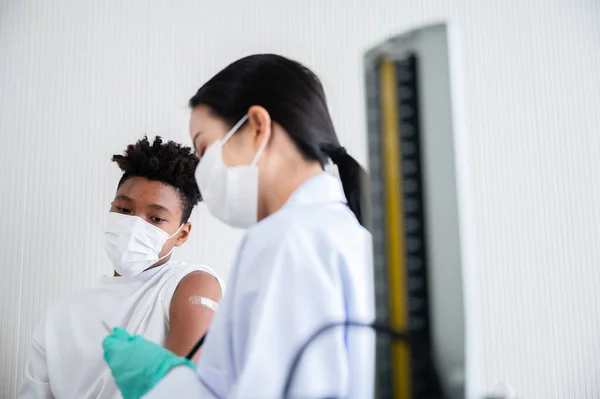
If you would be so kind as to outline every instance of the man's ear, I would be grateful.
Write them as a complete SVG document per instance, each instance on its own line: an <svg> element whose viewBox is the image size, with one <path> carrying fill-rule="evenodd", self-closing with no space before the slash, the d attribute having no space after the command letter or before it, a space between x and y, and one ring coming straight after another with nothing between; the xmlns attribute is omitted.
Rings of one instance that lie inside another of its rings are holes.
<svg viewBox="0 0 600 399"><path fill-rule="evenodd" d="M190 233L191 233L192 225L190 222L186 222L182 228L178 235L178 237L175 243L175 247L178 247L182 245L186 242L189 237Z"/></svg>
<svg viewBox="0 0 600 399"><path fill-rule="evenodd" d="M255 150L258 150L258 148L269 140L271 136L272 121L270 115L266 109L261 106L254 105L248 109L248 124L252 134L254 135Z"/></svg>

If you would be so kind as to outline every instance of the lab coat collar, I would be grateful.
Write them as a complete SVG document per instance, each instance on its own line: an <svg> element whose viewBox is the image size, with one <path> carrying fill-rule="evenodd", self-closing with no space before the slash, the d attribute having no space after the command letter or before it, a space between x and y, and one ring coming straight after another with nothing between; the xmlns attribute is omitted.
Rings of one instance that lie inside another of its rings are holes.
<svg viewBox="0 0 600 399"><path fill-rule="evenodd" d="M346 203L346 199L341 181L335 176L328 172L323 172L314 176L303 183L295 190L286 203L283 208L302 206L335 202Z"/></svg>

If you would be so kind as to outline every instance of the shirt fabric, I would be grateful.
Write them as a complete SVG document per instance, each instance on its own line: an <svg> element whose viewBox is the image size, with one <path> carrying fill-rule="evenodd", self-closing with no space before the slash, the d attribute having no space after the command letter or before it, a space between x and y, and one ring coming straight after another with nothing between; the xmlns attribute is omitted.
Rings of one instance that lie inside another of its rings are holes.
<svg viewBox="0 0 600 399"><path fill-rule="evenodd" d="M31 353L27 363L18 399L56 398L60 399L121 398L113 377L103 357L102 341L110 333L109 328L120 326L133 335L138 334L153 342L163 345L169 332L169 313L172 296L182 279L190 273L197 271L209 273L218 280L223 291L224 285L215 272L207 266L170 261L164 265L145 271L135 277L103 276L97 286L59 301L51 306L45 317L34 332Z"/></svg>
<svg viewBox="0 0 600 399"><path fill-rule="evenodd" d="M286 377L294 355L311 334L328 323L347 321L371 322L375 319L371 236L358 222L346 204L341 181L325 172L309 180L296 190L281 210L258 223L248 231L240 247L231 274L228 290L208 334L196 373L187 367L176 367L144 398L281 398ZM297 398L350 397L363 399L373 397L374 367L374 335L370 330L339 327L322 335L311 344L305 352L293 378L291 396Z"/></svg>

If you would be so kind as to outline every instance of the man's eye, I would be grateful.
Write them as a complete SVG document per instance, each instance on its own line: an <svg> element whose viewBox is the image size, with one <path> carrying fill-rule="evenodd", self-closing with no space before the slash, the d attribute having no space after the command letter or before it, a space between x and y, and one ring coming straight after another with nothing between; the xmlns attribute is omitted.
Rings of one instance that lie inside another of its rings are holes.
<svg viewBox="0 0 600 399"><path fill-rule="evenodd" d="M161 218L155 217L150 217L151 220L155 223L160 223L165 222L165 220Z"/></svg>
<svg viewBox="0 0 600 399"><path fill-rule="evenodd" d="M128 209L119 207L116 207L116 210L120 213L126 214L130 214L132 212Z"/></svg>

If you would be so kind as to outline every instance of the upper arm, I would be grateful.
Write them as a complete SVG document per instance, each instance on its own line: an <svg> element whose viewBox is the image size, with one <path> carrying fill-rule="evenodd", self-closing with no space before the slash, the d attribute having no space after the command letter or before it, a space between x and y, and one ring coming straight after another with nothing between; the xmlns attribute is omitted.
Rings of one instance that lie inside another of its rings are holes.
<svg viewBox="0 0 600 399"><path fill-rule="evenodd" d="M217 302L221 299L221 288L219 283L215 277L208 273L200 271L196 271L189 274L183 278L176 289L171 301L169 311L170 327L166 342L165 347L181 357L187 355L194 345L206 332L214 316L215 312L207 307L193 303L193 297L205 297ZM197 361L201 352L199 350L194 357L193 360Z"/></svg>
<svg viewBox="0 0 600 399"><path fill-rule="evenodd" d="M23 399L43 398L48 399L53 398L50 386L45 347L45 324L43 320L33 333L31 349L27 360L23 376L23 380L19 389L18 398Z"/></svg>

